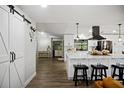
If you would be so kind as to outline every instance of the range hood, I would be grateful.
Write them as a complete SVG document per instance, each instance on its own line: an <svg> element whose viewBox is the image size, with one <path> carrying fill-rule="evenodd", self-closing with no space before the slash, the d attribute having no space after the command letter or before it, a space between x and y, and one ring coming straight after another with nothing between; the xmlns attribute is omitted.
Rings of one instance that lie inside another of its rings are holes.
<svg viewBox="0 0 124 93"><path fill-rule="evenodd" d="M104 37L100 35L100 27L98 26L93 26L92 29L92 37L87 40L98 40L107 39L105 38Z"/></svg>

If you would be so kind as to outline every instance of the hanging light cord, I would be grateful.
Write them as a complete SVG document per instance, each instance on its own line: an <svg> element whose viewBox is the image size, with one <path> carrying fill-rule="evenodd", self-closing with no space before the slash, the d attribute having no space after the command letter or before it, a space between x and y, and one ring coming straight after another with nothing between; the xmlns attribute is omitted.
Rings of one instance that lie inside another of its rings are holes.
<svg viewBox="0 0 124 93"><path fill-rule="evenodd" d="M121 25L123 24L118 24L119 26L119 38L121 38Z"/></svg>
<svg viewBox="0 0 124 93"><path fill-rule="evenodd" d="M78 33L78 27L79 23L76 23L77 27L77 38L79 38Z"/></svg>

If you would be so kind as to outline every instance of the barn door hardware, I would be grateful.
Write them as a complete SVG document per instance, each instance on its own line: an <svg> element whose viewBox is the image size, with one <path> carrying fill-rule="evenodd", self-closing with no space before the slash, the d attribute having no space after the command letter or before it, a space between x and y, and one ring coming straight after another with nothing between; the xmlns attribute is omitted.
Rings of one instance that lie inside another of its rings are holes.
<svg viewBox="0 0 124 93"><path fill-rule="evenodd" d="M21 14L16 10L15 9L13 5L7 5L10 9L10 13L14 14L14 11L16 13L23 18L23 21L25 21L30 24L32 23L27 19L26 20L25 16Z"/></svg>

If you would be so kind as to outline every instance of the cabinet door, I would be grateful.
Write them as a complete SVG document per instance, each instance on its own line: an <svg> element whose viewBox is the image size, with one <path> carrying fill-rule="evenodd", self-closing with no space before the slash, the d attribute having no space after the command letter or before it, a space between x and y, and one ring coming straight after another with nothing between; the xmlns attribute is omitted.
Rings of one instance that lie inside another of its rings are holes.
<svg viewBox="0 0 124 93"><path fill-rule="evenodd" d="M10 65L9 58L9 49L8 51L9 47L9 39L8 24L8 17L9 13L5 10L1 8L0 9L0 87L9 87L9 63Z"/></svg>
<svg viewBox="0 0 124 93"><path fill-rule="evenodd" d="M24 24L23 19L19 16L15 14L13 15L14 14L10 14L10 51L12 51L16 54L14 62L11 62L10 67L10 87L15 87L13 88L18 87L24 87L24 73L25 75L24 70Z"/></svg>

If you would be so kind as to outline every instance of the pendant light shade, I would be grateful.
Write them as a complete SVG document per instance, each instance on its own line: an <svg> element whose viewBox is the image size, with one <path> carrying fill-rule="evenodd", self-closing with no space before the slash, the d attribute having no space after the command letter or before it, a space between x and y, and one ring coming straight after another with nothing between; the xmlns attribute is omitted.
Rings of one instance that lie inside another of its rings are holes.
<svg viewBox="0 0 124 93"><path fill-rule="evenodd" d="M77 27L77 33L76 40L79 40L78 31L78 27L79 23L76 23Z"/></svg>
<svg viewBox="0 0 124 93"><path fill-rule="evenodd" d="M120 38L117 40L120 42L123 40Z"/></svg>

